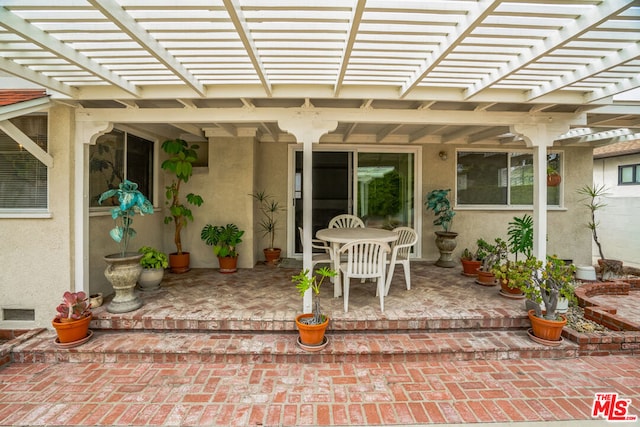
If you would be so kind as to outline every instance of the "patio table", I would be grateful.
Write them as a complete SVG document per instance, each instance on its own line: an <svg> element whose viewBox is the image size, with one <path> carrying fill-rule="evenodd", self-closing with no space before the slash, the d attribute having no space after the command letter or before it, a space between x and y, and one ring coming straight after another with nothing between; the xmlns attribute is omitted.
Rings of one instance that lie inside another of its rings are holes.
<svg viewBox="0 0 640 427"><path fill-rule="evenodd" d="M342 289L340 275L340 259L338 253L341 246L352 241L367 239L381 241L387 243L391 243L397 240L400 235L393 231L375 228L329 228L318 230L316 234L316 238L329 242L331 245L333 263L333 268L338 274L334 278L334 298L342 296Z"/></svg>

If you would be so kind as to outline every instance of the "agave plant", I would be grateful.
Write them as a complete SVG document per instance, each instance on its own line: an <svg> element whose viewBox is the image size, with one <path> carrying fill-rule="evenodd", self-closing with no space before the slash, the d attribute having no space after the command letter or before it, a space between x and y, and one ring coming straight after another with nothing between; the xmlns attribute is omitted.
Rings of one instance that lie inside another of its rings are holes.
<svg viewBox="0 0 640 427"><path fill-rule="evenodd" d="M139 191L136 183L124 179L117 189L111 189L103 192L98 201L101 205L103 201L115 196L118 198L119 204L111 209L111 215L114 220L116 225L109 233L113 240L119 244L120 248L120 255L124 257L131 239L136 236L136 231L132 228L133 220L135 215L153 214L153 206L149 200Z"/></svg>
<svg viewBox="0 0 640 427"><path fill-rule="evenodd" d="M57 306L56 310L57 312L56 319L67 319L78 320L88 316L91 312L89 300L85 292L79 291L81 292L74 293L67 291L63 294L63 302Z"/></svg>

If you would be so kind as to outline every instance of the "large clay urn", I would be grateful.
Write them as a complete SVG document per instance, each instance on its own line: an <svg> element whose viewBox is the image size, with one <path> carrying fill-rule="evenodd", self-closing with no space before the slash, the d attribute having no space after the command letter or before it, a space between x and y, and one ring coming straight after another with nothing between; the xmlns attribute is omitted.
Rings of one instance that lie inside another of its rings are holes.
<svg viewBox="0 0 640 427"><path fill-rule="evenodd" d="M436 236L437 236L435 241L440 253L440 258L436 261L435 265L440 267L451 268L457 266L457 261L454 261L452 253L455 248L457 244L456 239L458 233L452 232L439 231L435 232Z"/></svg>
<svg viewBox="0 0 640 427"><path fill-rule="evenodd" d="M132 253L125 253L125 255L117 254L108 255L103 258L107 264L104 275L114 288L115 295L107 307L107 311L111 313L123 313L133 311L141 307L142 302L135 292L135 287L139 277L143 269L139 262L144 254Z"/></svg>

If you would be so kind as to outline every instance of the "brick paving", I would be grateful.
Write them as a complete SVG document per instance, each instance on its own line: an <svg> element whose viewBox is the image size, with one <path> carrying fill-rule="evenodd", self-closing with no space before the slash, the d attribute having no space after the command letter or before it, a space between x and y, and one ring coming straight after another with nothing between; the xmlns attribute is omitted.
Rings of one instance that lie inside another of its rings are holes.
<svg viewBox="0 0 640 427"><path fill-rule="evenodd" d="M13 364L0 370L0 425L168 425L254 426L305 425L406 425L417 424L584 420L591 420L591 407L596 392L614 392L631 401L630 414L640 415L640 358L627 356L607 356L557 360L537 359L441 362L305 364L301 363L257 363L251 364L217 363L106 363Z"/></svg>
<svg viewBox="0 0 640 427"><path fill-rule="evenodd" d="M412 265L412 290L406 291L399 272L381 314L372 286L366 283L353 286L349 313L343 313L341 299L323 298L323 305L332 318L329 347L319 353L305 353L296 346L293 318L302 304L290 281L293 270L257 268L226 276L209 269L195 270L184 275L169 275L160 291L143 294L144 307L129 314L111 315L102 307L94 311L93 336L85 345L71 349L56 349L53 331L32 331L11 342L9 351L0 345L0 356L11 355L12 363L0 367L0 425L201 425L226 426L369 425L404 425L533 422L554 422L556 426L608 424L591 418L591 406L596 392L614 392L631 401L630 414L640 415L640 365L638 333L626 333L620 346L621 333L598 337L600 344L593 344L594 337L581 337L592 350L586 353L569 339L553 351L526 338L527 322L522 302L499 297L497 288L475 285L472 279L460 275L460 269L440 269L418 261ZM640 306L624 302L630 317L638 314ZM607 346L624 350L610 355Z"/></svg>

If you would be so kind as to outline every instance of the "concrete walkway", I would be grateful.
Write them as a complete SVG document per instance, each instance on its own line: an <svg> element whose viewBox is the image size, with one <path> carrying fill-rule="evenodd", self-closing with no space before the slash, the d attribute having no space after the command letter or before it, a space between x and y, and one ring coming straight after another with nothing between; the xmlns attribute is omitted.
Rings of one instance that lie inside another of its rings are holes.
<svg viewBox="0 0 640 427"><path fill-rule="evenodd" d="M215 364L197 363L165 364L143 363L105 363L11 364L0 369L0 425L64 425L249 426L349 425L404 425L533 422L552 422L558 426L611 425L601 418L593 419L591 415L595 393L618 393L618 399L630 399L627 415L640 415L640 359L636 356L603 356L572 359L535 359L444 362L307 364L301 363L266 364ZM616 423L618 425L640 425L637 421Z"/></svg>

